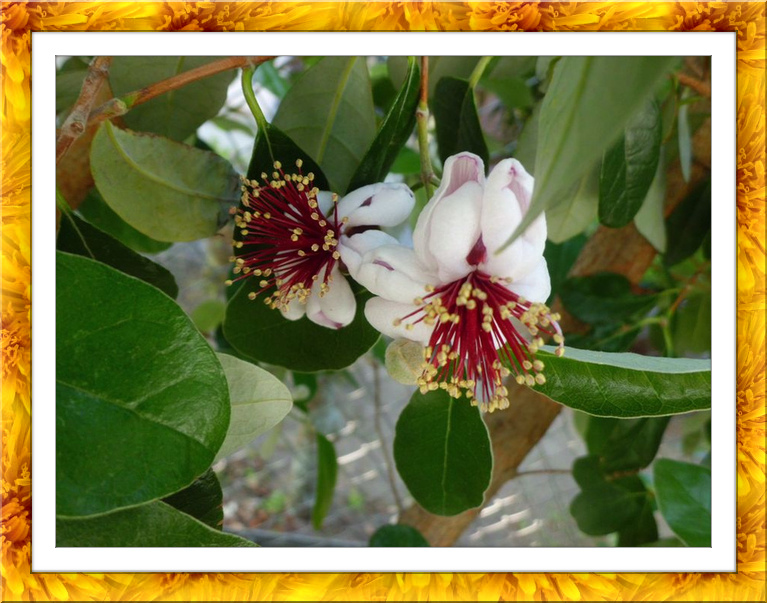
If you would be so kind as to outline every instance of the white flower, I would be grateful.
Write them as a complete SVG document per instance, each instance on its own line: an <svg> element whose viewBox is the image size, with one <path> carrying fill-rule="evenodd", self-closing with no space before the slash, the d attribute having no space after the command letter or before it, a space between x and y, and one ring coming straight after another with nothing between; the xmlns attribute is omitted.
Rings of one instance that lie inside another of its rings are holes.
<svg viewBox="0 0 767 603"><path fill-rule="evenodd" d="M368 302L364 311L370 323L387 336L415 340L425 346L423 370L419 383L423 392L443 387L455 398L463 391L485 410L508 407L509 402L502 378L513 373L519 383L544 383L543 363L534 357L545 333L561 345L563 341L557 319L544 304L550 292L550 279L543 254L546 238L546 220L542 214L511 246L497 253L520 223L530 204L534 181L518 161L510 158L499 163L485 179L482 159L468 152L447 158L440 187L419 216L413 235L413 249L383 241L381 233L362 233L353 237L346 253L341 252L352 276L377 296Z"/></svg>
<svg viewBox="0 0 767 603"><path fill-rule="evenodd" d="M242 207L235 216L235 224L242 238L234 245L243 252L234 259L236 280L250 276L258 279L259 291L249 293L251 300L268 291L264 300L270 307L279 309L287 319L296 320L306 315L311 321L325 327L339 329L352 322L356 309L355 297L347 280L340 271L340 258L351 233L381 226L395 226L406 219L414 206L414 195L406 185L395 183L375 183L351 192L339 200L337 195L321 191L313 185L314 174L302 174L299 160L297 173L285 174L280 163L276 162L272 177L262 174L263 185L243 178Z"/></svg>

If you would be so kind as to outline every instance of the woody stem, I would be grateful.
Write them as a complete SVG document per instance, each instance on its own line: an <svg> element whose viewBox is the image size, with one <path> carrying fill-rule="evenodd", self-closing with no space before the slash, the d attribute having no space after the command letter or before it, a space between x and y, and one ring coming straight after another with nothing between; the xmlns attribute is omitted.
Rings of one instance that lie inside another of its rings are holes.
<svg viewBox="0 0 767 603"><path fill-rule="evenodd" d="M428 125L429 119L428 96L428 56L422 56L421 61L420 86L420 99L416 112L417 132L421 169L421 180L426 192L427 199L430 199L433 193L433 182L435 178L433 171L429 149Z"/></svg>

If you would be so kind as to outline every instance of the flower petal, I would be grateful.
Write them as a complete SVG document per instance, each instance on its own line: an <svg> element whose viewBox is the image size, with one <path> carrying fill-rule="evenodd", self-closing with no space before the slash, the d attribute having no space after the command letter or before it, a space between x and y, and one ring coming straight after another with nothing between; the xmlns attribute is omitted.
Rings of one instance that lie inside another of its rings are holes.
<svg viewBox="0 0 767 603"><path fill-rule="evenodd" d="M319 191L316 197L318 207L324 216L331 216L333 209L333 193L329 191Z"/></svg>
<svg viewBox="0 0 767 603"><path fill-rule="evenodd" d="M303 317L306 313L306 304L297 299L293 299L289 304L287 310L281 307L279 309L283 316L285 318L292 321L298 320Z"/></svg>
<svg viewBox="0 0 767 603"><path fill-rule="evenodd" d="M483 187L485 182L484 169L484 164L481 158L469 152L458 154L450 157L445 161L441 183L438 189L419 215L413 234L413 244L417 254L424 264L436 269L437 265L436 259L430 251L428 242L430 238L432 215L435 208L440 205L444 198L451 195L467 182L474 182Z"/></svg>
<svg viewBox="0 0 767 603"><path fill-rule="evenodd" d="M329 287L323 297L319 295L324 274L324 270L312 287L312 293L307 302L306 307L307 316L314 323L330 328L339 329L349 324L353 321L356 309L356 302L355 297L347 280L341 273L336 264L331 273L331 279L328 283Z"/></svg>
<svg viewBox="0 0 767 603"><path fill-rule="evenodd" d="M426 285L434 282L435 277L424 268L412 249L399 245L384 245L366 253L354 279L373 293L391 301L403 303L411 303L417 298L421 298L427 294Z"/></svg>
<svg viewBox="0 0 767 603"><path fill-rule="evenodd" d="M348 218L346 228L371 225L386 226L395 226L401 223L411 214L415 201L414 193L404 184L400 183L375 183L355 190L343 197L338 203L338 212L339 218Z"/></svg>
<svg viewBox="0 0 767 603"><path fill-rule="evenodd" d="M398 242L396 238L379 230L368 230L350 237L342 235L339 240L338 250L341 254L341 258L353 279L357 280L357 272L365 254L375 248L384 245L397 245Z"/></svg>
<svg viewBox="0 0 767 603"><path fill-rule="evenodd" d="M540 257L539 261L531 271L524 277L509 284L508 287L513 292L531 302L536 302L545 303L551 292L551 283L546 261L544 257Z"/></svg>
<svg viewBox="0 0 767 603"><path fill-rule="evenodd" d="M413 304L404 304L385 300L379 297L374 297L367 302L365 308L365 315L370 324L382 333L393 338L404 338L419 342L423 345L427 345L434 326L427 326L423 321L413 324L409 329L407 321L398 322L417 309Z"/></svg>

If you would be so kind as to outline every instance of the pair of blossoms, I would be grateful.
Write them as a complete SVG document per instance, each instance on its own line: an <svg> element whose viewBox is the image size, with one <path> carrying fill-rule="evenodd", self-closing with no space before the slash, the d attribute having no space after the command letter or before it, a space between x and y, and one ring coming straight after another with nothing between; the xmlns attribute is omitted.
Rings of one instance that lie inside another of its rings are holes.
<svg viewBox="0 0 767 603"><path fill-rule="evenodd" d="M244 180L242 206L234 220L242 236L234 270L238 278L257 277L258 289L250 293L251 300L263 294L265 302L293 321L306 315L313 323L337 330L353 322L357 302L343 271L375 295L365 305L365 318L384 335L419 342L424 351L417 381L423 393L441 388L457 399L463 393L485 412L510 406L503 378L513 374L518 384L544 384L543 363L534 357L545 336L552 336L562 354L563 339L557 319L544 304L550 292L550 279L543 253L546 239L546 223L543 214L507 248L499 252L529 208L534 180L516 159L503 160L485 178L483 160L469 152L447 158L440 186L419 216L413 234L412 249L378 228L400 225L411 213L415 196L405 184L379 183L363 187L341 198L313 187L313 174L303 175L299 160L297 173L286 174L278 161L271 178L262 173L263 184Z"/></svg>

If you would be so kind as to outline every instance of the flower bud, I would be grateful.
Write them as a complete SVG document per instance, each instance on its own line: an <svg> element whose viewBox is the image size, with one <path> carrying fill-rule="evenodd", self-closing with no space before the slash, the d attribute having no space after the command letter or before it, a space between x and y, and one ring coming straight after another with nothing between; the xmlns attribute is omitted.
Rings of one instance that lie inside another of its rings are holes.
<svg viewBox="0 0 767 603"><path fill-rule="evenodd" d="M407 385L415 385L422 372L422 368L424 355L424 348L417 342L405 339L397 339L388 346L385 353L385 365L388 373L395 381Z"/></svg>

